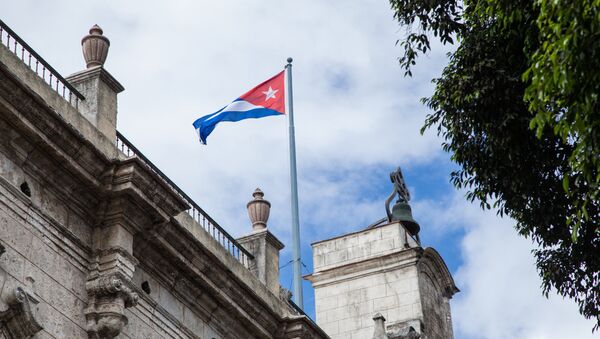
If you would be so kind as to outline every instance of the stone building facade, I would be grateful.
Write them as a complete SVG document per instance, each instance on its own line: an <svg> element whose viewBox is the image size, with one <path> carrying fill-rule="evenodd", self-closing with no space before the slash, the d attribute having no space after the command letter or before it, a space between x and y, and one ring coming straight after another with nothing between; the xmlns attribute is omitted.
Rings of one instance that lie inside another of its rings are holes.
<svg viewBox="0 0 600 339"><path fill-rule="evenodd" d="M449 301L458 290L442 258L433 248L422 248L415 231L412 235L405 223L390 216L390 220L384 219L362 230L312 244L314 273L306 277L314 287L317 324L333 339L357 339L361 338L388 339L421 338L426 339L452 339L453 334ZM401 206L408 206L406 200ZM408 217L411 221L410 207Z"/></svg>
<svg viewBox="0 0 600 339"><path fill-rule="evenodd" d="M88 68L65 79L0 20L0 339L40 338L204 338L327 338L326 334L294 305L278 284L278 257L282 244L266 229L266 219L258 222L251 234L238 240L234 239L117 131L117 94L125 89L103 66L110 44L96 25L82 41Z"/></svg>

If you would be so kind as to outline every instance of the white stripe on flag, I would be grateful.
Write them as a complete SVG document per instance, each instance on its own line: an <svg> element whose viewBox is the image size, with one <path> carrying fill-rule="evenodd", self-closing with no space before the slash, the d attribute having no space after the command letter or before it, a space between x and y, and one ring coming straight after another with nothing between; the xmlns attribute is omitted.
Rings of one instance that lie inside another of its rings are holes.
<svg viewBox="0 0 600 339"><path fill-rule="evenodd" d="M205 120L206 121L212 120L213 119L217 117L226 112L230 112L234 111L236 112L240 112L251 111L249 110L264 108L263 106L257 106L250 103L244 100L238 100L229 104L216 114L215 114L211 117Z"/></svg>

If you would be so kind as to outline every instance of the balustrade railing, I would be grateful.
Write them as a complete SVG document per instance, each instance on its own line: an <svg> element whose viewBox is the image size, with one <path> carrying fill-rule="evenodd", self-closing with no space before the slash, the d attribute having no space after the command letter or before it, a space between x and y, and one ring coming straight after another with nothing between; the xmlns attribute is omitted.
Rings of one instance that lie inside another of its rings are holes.
<svg viewBox="0 0 600 339"><path fill-rule="evenodd" d="M49 85L54 90L73 106L78 109L79 101L86 99L83 95L78 91L38 54L9 27L0 19L0 44L5 46L18 57L33 71Z"/></svg>
<svg viewBox="0 0 600 339"><path fill-rule="evenodd" d="M250 266L250 260L254 259L253 255L244 248L201 208L147 158L132 144L122 134L117 131L117 147L128 157L136 156L172 187L175 192L181 196L191 207L187 212L203 229L234 257L246 267ZM80 101L85 100L84 96L78 91L9 27L0 19L0 44L5 46L42 79L54 90L77 109Z"/></svg>
<svg viewBox="0 0 600 339"><path fill-rule="evenodd" d="M117 148L128 157L136 156L143 162L153 171L169 184L178 195L186 201L191 207L187 212L205 231L233 256L246 267L248 268L250 264L250 260L254 259L253 255L249 252L240 244L200 207L148 159L128 140L117 130Z"/></svg>

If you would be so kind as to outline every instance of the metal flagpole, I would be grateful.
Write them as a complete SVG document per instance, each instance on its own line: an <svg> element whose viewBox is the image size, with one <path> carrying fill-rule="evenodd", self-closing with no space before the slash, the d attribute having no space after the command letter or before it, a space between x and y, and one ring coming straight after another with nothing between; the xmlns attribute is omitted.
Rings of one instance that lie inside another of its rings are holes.
<svg viewBox="0 0 600 339"><path fill-rule="evenodd" d="M291 194L292 224L292 240L293 262L293 293L295 303L303 310L303 296L301 276L300 234L299 227L298 197L297 184L296 156L295 143L295 137L293 111L292 80L292 58L288 58L286 68L287 74L287 101L289 120L289 140L290 160Z"/></svg>

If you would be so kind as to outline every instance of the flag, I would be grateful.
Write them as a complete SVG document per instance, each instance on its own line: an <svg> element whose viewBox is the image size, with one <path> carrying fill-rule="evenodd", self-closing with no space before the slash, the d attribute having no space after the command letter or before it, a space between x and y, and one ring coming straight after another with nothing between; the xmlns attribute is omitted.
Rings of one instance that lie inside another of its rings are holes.
<svg viewBox="0 0 600 339"><path fill-rule="evenodd" d="M204 116L196 120L193 125L197 132L201 143L206 145L206 139L220 121L231 121L233 122L251 118L260 118L272 115L285 115L285 90L284 86L285 70L274 76L255 87L215 113Z"/></svg>

